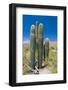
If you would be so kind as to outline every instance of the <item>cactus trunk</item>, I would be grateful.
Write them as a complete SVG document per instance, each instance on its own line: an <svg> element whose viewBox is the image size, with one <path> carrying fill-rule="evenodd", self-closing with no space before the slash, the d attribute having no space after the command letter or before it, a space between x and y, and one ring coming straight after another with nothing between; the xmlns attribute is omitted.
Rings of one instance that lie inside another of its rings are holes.
<svg viewBox="0 0 68 90"><path fill-rule="evenodd" d="M38 61L39 59L38 63L38 67L41 68L42 66L43 54L43 38L39 38L38 49L38 53L39 54L38 57L39 55L38 59L39 57Z"/></svg>
<svg viewBox="0 0 68 90"><path fill-rule="evenodd" d="M30 65L32 69L35 69L35 43L36 45L35 40L35 26L33 25L31 26L30 37Z"/></svg>
<svg viewBox="0 0 68 90"><path fill-rule="evenodd" d="M39 59L38 64L38 68L41 68L42 66L43 54L43 24L40 23L39 25L38 32L38 61Z"/></svg>
<svg viewBox="0 0 68 90"><path fill-rule="evenodd" d="M38 66L38 21L36 21L36 27L35 34L36 40L36 44L35 47L36 45L35 55L35 59L37 63L37 68Z"/></svg>
<svg viewBox="0 0 68 90"><path fill-rule="evenodd" d="M46 39L45 44L45 60L46 58L45 62L46 60L46 66L48 64L48 60L49 54L49 41L50 40Z"/></svg>
<svg viewBox="0 0 68 90"><path fill-rule="evenodd" d="M45 43L45 57L48 57L49 53L49 40L46 40Z"/></svg>

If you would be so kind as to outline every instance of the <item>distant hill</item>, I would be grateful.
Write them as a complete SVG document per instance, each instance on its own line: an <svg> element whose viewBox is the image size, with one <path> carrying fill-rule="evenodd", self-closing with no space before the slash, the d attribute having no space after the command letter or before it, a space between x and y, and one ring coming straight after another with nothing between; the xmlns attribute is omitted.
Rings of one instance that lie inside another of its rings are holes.
<svg viewBox="0 0 68 90"><path fill-rule="evenodd" d="M28 40L24 41L23 40L23 44L29 44L31 42Z"/></svg>
<svg viewBox="0 0 68 90"><path fill-rule="evenodd" d="M50 48L53 47L56 49L57 47L57 42L55 41L50 41L49 46L50 44ZM24 47L29 47L30 45L30 41L24 41L23 44Z"/></svg>
<svg viewBox="0 0 68 90"><path fill-rule="evenodd" d="M30 41L24 41L23 44L24 47L29 47L30 43Z"/></svg>

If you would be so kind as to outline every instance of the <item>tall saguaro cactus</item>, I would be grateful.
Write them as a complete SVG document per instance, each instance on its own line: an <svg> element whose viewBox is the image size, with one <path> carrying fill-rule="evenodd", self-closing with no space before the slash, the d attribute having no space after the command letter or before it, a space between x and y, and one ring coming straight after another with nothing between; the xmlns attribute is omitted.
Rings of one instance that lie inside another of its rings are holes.
<svg viewBox="0 0 68 90"><path fill-rule="evenodd" d="M36 42L35 35L35 25L31 25L30 36L30 65L33 70L35 67L35 46Z"/></svg>
<svg viewBox="0 0 68 90"><path fill-rule="evenodd" d="M43 30L44 28L42 23L40 23L38 29L38 59L39 57L38 61L39 59L38 64L38 68L41 68L42 66L43 54Z"/></svg>
<svg viewBox="0 0 68 90"><path fill-rule="evenodd" d="M38 61L38 21L36 21L36 27L35 34L36 40L36 44L35 47L36 45L35 54L35 59L37 63ZM37 65L38 67L38 62Z"/></svg>

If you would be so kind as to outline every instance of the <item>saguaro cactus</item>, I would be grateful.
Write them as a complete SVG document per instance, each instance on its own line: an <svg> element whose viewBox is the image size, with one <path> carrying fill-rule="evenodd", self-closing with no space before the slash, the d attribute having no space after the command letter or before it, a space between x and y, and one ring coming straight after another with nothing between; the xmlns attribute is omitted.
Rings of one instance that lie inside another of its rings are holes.
<svg viewBox="0 0 68 90"><path fill-rule="evenodd" d="M38 68L41 68L42 66L43 54L43 28L44 30L43 25L44 24L40 23L38 29L38 61L39 59L38 64Z"/></svg>
<svg viewBox="0 0 68 90"><path fill-rule="evenodd" d="M35 61L38 62L38 21L36 21L36 28L35 32L36 40L36 44L35 47L36 45L35 54ZM37 62L37 66L38 68L38 64Z"/></svg>
<svg viewBox="0 0 68 90"><path fill-rule="evenodd" d="M35 35L35 25L31 25L30 36L30 65L33 70L35 67L35 46L36 42Z"/></svg>
<svg viewBox="0 0 68 90"><path fill-rule="evenodd" d="M47 37L45 40L45 58L49 59L48 58L49 54L49 39Z"/></svg>

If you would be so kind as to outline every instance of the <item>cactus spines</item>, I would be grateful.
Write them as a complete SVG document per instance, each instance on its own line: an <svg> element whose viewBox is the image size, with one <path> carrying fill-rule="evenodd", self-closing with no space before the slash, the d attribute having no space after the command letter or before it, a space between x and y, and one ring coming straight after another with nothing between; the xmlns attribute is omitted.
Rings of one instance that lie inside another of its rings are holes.
<svg viewBox="0 0 68 90"><path fill-rule="evenodd" d="M38 29L38 68L41 68L42 66L43 54L43 25L44 24L40 23Z"/></svg>
<svg viewBox="0 0 68 90"><path fill-rule="evenodd" d="M30 36L30 65L33 70L35 67L35 25L31 25Z"/></svg>

